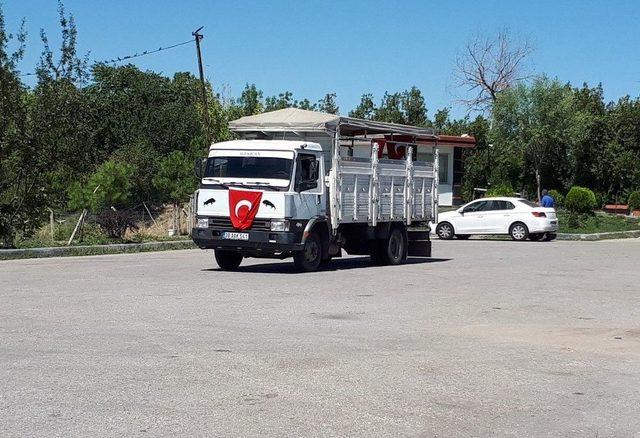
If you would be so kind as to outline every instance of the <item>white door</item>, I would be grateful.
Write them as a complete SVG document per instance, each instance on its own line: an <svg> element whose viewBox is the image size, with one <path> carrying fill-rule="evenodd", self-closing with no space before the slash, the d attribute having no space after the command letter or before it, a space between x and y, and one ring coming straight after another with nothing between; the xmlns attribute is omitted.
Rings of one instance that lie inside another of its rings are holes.
<svg viewBox="0 0 640 438"><path fill-rule="evenodd" d="M458 234L474 234L482 231L482 221L485 214L483 210L487 207L489 201L480 200L471 203L465 206L460 217L456 219L456 227L455 232Z"/></svg>
<svg viewBox="0 0 640 438"><path fill-rule="evenodd" d="M315 154L305 152L297 155L294 184L295 195L294 193L295 217L301 219L308 219L319 215L326 216L326 200L324 188L323 174L324 172L322 160Z"/></svg>
<svg viewBox="0 0 640 438"><path fill-rule="evenodd" d="M510 205L511 209L515 208L512 203L500 200L492 200L487 207L482 221L482 231L489 234L499 234L506 233L511 214L509 206Z"/></svg>

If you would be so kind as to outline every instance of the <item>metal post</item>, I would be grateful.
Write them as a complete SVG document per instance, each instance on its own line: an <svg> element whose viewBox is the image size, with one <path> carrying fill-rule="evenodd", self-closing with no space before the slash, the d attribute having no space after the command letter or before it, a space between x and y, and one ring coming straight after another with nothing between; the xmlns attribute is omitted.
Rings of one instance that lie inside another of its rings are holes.
<svg viewBox="0 0 640 438"><path fill-rule="evenodd" d="M372 226L376 226L379 212L379 202L380 194L379 190L378 169L378 152L379 146L377 142L374 142L372 146L371 163L372 168L371 175L371 190L370 203L371 207L370 220Z"/></svg>
<svg viewBox="0 0 640 438"><path fill-rule="evenodd" d="M408 145L406 152L406 159L405 163L406 167L405 198L405 206L406 224L409 225L411 224L413 217L413 199L414 195L413 178L413 147Z"/></svg>
<svg viewBox="0 0 640 438"><path fill-rule="evenodd" d="M203 118L206 146L207 152L211 144L210 127L208 110L207 95L202 60L200 41L205 37L198 32L205 26L202 26L196 30L192 34L194 37L196 45L198 61L199 75L201 83L201 87L203 111Z"/></svg>

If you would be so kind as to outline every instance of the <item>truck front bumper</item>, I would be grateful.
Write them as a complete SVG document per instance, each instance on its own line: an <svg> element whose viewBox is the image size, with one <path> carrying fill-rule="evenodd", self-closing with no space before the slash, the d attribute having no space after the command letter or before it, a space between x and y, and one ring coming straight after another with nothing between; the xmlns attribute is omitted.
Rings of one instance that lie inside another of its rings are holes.
<svg viewBox="0 0 640 438"><path fill-rule="evenodd" d="M248 240L224 239L221 237L226 230L211 228L193 228L191 234L192 238L196 245L202 249L220 249L237 250L241 252L271 254L281 252L288 252L302 250L304 246L301 242L302 238L302 232L297 233L291 232L245 231L249 236Z"/></svg>

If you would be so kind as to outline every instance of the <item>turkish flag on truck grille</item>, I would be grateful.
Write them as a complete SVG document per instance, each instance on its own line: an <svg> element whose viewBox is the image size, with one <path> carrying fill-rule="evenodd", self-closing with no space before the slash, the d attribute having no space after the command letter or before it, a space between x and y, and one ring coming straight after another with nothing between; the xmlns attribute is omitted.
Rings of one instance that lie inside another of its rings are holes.
<svg viewBox="0 0 640 438"><path fill-rule="evenodd" d="M255 191L229 189L229 210L231 222L235 229L244 230L251 228L254 219L258 211L262 195L263 192Z"/></svg>

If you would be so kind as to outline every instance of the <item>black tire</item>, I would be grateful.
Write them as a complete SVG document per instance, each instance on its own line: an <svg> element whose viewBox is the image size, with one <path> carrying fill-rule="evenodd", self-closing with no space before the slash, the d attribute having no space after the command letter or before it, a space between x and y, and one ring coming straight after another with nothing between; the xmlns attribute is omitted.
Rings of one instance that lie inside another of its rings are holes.
<svg viewBox="0 0 640 438"><path fill-rule="evenodd" d="M516 222L510 226L509 230L509 234L514 241L523 241L527 239L529 235L529 232L527 227L524 223L520 222Z"/></svg>
<svg viewBox="0 0 640 438"><path fill-rule="evenodd" d="M551 241L556 239L557 235L556 233L547 233L544 240L547 241Z"/></svg>
<svg viewBox="0 0 640 438"><path fill-rule="evenodd" d="M322 246L321 241L317 233L312 231L306 238L303 250L299 251L294 254L294 264L297 270L301 272L312 272L318 270L319 267L322 260Z"/></svg>
<svg viewBox="0 0 640 438"><path fill-rule="evenodd" d="M449 240L453 239L454 235L455 235L453 226L450 223L446 222L442 222L437 225L436 229L436 233L440 239L445 240Z"/></svg>
<svg viewBox="0 0 640 438"><path fill-rule="evenodd" d="M466 240L470 238L470 235L463 235L455 234L456 238L462 240Z"/></svg>
<svg viewBox="0 0 640 438"><path fill-rule="evenodd" d="M544 233L532 233L527 237L532 241L537 241L541 240L544 235Z"/></svg>
<svg viewBox="0 0 640 438"><path fill-rule="evenodd" d="M230 250L215 250L214 256L217 263L222 270L228 271L232 271L237 269L240 265L242 261L243 257L241 254L236 251Z"/></svg>
<svg viewBox="0 0 640 438"><path fill-rule="evenodd" d="M397 265L401 263L406 259L407 247L407 241L406 234L402 228L397 226L391 228L388 238L379 241L379 253L380 259L383 265Z"/></svg>

